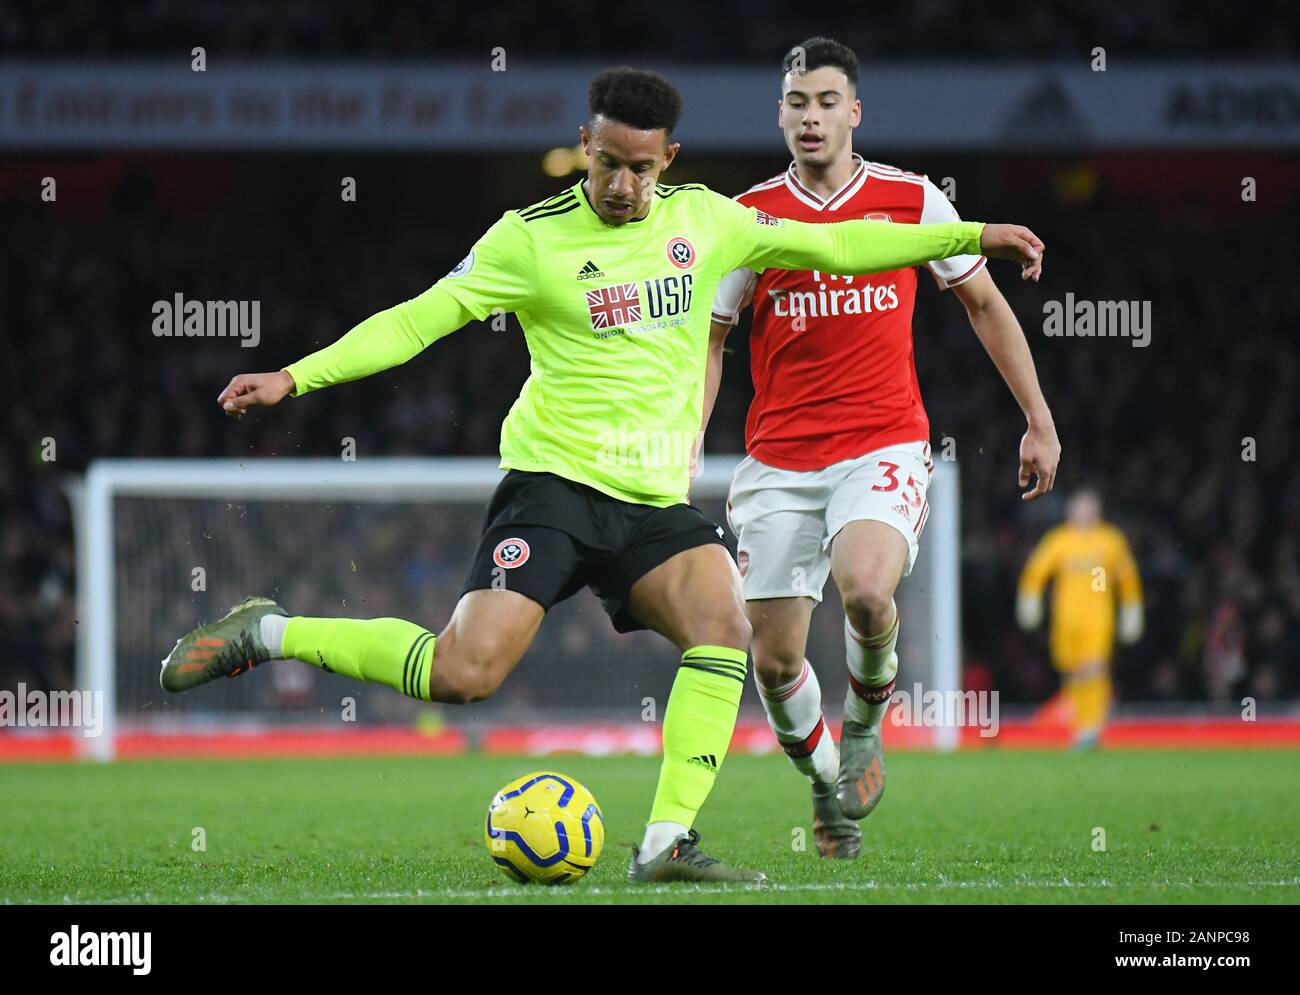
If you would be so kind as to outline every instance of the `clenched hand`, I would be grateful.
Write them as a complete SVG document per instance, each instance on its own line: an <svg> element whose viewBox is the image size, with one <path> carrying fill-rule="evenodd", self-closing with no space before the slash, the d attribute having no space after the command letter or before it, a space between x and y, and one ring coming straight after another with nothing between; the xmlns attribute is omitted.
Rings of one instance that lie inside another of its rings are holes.
<svg viewBox="0 0 1300 995"><path fill-rule="evenodd" d="M1044 244L1031 230L1022 226L1010 224L985 224L981 234L981 251L990 258L1005 259L1020 262L1022 267L1022 280L1032 279L1036 283L1041 275Z"/></svg>
<svg viewBox="0 0 1300 995"><path fill-rule="evenodd" d="M219 395L217 401L219 405L228 416L238 420L249 407L275 405L295 388L294 379L285 371L270 373L241 374L234 377L228 385Z"/></svg>

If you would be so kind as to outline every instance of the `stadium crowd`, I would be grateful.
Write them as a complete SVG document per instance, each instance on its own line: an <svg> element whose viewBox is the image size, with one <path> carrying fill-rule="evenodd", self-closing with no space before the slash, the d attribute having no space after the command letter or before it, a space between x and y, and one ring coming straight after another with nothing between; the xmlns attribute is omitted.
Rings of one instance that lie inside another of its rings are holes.
<svg viewBox="0 0 1300 995"><path fill-rule="evenodd" d="M675 59L739 61L779 59L793 39L824 33L828 24L836 25L836 36L866 60L904 57L1023 58L1077 57L1099 45L1131 55L1196 57L1207 51L1250 58L1291 57L1298 30L1287 0L1252 2L1248 16L1230 4L1165 0L1120 4L1102 0L1036 5L1013 12L995 0L934 0L863 8L850 0L832 0L813 6L785 0L727 0L706 4L661 0L652 7L605 5L596 10L579 0L540 4L525 0L501 0L469 11L455 0L401 0L369 5L349 0L118 0L110 6L86 0L51 5L43 0L0 0L0 50L26 56L147 57L187 51L196 44L229 57L418 58L506 50L548 53L548 58L590 57L601 50L625 53L628 58L658 59L669 49Z"/></svg>
<svg viewBox="0 0 1300 995"><path fill-rule="evenodd" d="M1028 334L1065 451L1057 493L1034 505L1019 502L1014 478L1022 418L955 302L923 280L916 318L917 364L937 453L950 438L961 470L965 663L968 683L1002 689L1005 703L1042 701L1054 687L1042 636L1024 636L1014 626L1015 584L1028 549L1060 517L1063 494L1085 483L1096 487L1135 548L1147 593L1147 635L1118 659L1117 682L1124 701L1293 699L1300 689L1300 454L1295 443L1300 386L1292 331L1300 325L1300 284L1276 274L1278 261L1300 256L1300 235L1278 222L1289 207L1223 197L1150 199L1107 180L1107 166L1054 161L1035 173L1020 162L955 159L945 165L974 174L963 182L964 214L1030 222L1049 244L1047 275L1040 285L1023 286L1007 266L993 270ZM0 669L5 682L71 687L76 626L74 537L64 484L96 457L337 456L346 437L366 455L492 454L499 425L529 367L518 329L466 328L399 370L231 422L214 405L216 393L236 371L276 368L332 340L368 313L417 293L453 264L503 205L529 203L554 189L530 160L493 175L471 160L438 165L445 182L492 175L449 216L417 195L429 178L427 161L374 157L364 167L359 205L337 205L337 162L288 157L160 159L115 157L94 163L27 163L28 172L82 170L60 206L0 192L6 233L0 258L0 327L6 347L0 386L11 400L0 458ZM376 529L368 558L405 586L396 611L436 627L449 611L469 559L462 546ZM179 292L189 298L261 300L261 343L246 350L235 340L166 339L151 334L151 303ZM1151 300L1154 330L1146 349L1125 340L1044 337L1042 303L1071 293L1096 300ZM739 452L749 389L744 334L737 333L706 450ZM545 652L620 657L618 638L603 624L584 626L573 612L548 637ZM297 592L303 611L327 615L348 592L327 575L347 566L317 559ZM764 172L747 160L701 161L691 177L732 192L781 167ZM507 701L539 700L545 680L523 681ZM1131 177L1141 157L1109 172ZM1147 170L1164 176L1170 164L1152 160ZM72 195L78 183L98 197Z"/></svg>

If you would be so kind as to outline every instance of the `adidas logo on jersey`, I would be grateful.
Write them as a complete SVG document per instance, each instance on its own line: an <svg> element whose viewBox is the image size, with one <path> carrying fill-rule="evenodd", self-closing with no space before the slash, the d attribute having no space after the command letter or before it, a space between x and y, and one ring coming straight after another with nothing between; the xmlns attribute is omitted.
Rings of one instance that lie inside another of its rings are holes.
<svg viewBox="0 0 1300 995"><path fill-rule="evenodd" d="M688 763L700 766L716 774L718 770L718 765L716 755L699 755L689 759Z"/></svg>
<svg viewBox="0 0 1300 995"><path fill-rule="evenodd" d="M581 281L598 278L604 278L605 274L597 267L595 263L589 260L579 272L576 280Z"/></svg>

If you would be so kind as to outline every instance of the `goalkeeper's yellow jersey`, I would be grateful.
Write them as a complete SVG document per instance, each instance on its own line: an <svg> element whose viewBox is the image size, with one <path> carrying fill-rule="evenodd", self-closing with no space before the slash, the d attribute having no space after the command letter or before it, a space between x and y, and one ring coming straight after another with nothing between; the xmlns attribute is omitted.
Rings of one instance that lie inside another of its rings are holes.
<svg viewBox="0 0 1300 995"><path fill-rule="evenodd" d="M1019 595L1041 596L1048 582L1052 582L1051 624L1053 633L1090 629L1103 641L1108 642L1114 630L1116 595L1125 606L1142 601L1142 588L1136 564L1126 539L1117 527L1104 522L1085 530L1067 523L1056 526L1046 533L1027 561L1019 583Z"/></svg>
<svg viewBox="0 0 1300 995"><path fill-rule="evenodd" d="M617 226L606 225L591 207L580 182L558 195L522 210L506 212L448 275L424 294L377 317L393 323L363 336L353 334L290 367L296 394L393 366L446 332L446 294L477 320L508 311L517 313L531 357L530 375L501 428L501 467L554 473L625 501L663 507L687 499L690 449L700 431L712 301L722 276L739 267L813 269L842 274L885 271L955 255L980 253L981 224L973 222L919 225L858 221L822 225L777 219L697 185L656 186L647 217ZM382 352L403 335L411 347L381 356L349 356L348 349Z"/></svg>

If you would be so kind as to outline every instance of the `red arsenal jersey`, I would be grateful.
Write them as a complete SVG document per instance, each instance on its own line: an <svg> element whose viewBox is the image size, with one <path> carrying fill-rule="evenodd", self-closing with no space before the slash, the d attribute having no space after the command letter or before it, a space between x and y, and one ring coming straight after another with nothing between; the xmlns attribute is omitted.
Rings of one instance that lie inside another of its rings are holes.
<svg viewBox="0 0 1300 995"><path fill-rule="evenodd" d="M863 276L841 276L814 271L738 270L724 278L714 303L714 319L733 322L751 297L754 309L750 348L755 395L746 423L746 450L760 462L787 470L813 470L898 443L929 440L929 426L915 373L912 334L917 269L910 268ZM814 223L861 219L914 223L931 223L961 220L947 198L926 177L855 157L856 172L840 190L825 200L799 183L793 163L786 172L753 187L735 199L776 216ZM969 280L985 263L983 256L961 256L927 264L942 288Z"/></svg>

